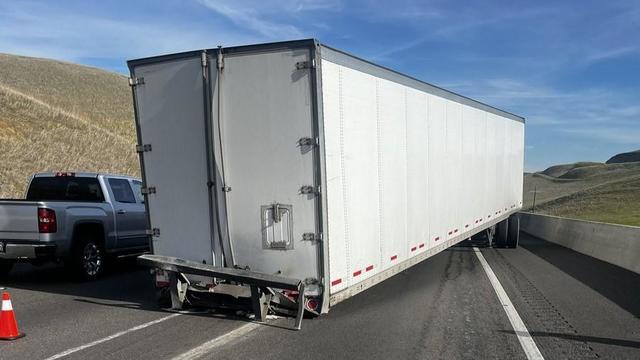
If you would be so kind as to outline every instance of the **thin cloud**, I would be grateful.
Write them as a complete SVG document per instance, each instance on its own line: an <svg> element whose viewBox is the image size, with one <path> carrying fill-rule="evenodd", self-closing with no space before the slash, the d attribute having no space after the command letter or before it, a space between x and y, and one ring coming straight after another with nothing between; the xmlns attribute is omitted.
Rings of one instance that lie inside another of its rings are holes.
<svg viewBox="0 0 640 360"><path fill-rule="evenodd" d="M297 27L289 24L268 20L260 16L258 11L253 7L243 5L239 2L232 2L212 0L199 0L200 3L212 11L224 16L240 28L249 30L257 33L264 37L276 39L285 38L296 38L303 37L304 32Z"/></svg>

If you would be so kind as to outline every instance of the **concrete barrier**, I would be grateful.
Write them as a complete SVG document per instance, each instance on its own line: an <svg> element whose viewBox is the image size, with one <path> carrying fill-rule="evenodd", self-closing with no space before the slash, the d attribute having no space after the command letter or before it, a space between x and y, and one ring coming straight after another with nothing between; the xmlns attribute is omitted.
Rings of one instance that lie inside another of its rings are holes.
<svg viewBox="0 0 640 360"><path fill-rule="evenodd" d="M571 219L552 216L520 212L521 230L531 235L560 245L601 260L621 267L640 274L640 227L617 225Z"/></svg>

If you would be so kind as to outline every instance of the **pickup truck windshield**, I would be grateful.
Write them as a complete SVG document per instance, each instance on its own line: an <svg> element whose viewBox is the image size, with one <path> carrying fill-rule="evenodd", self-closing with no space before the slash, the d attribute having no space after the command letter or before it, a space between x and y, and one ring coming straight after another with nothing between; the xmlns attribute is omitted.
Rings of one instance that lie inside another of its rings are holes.
<svg viewBox="0 0 640 360"><path fill-rule="evenodd" d="M89 177L34 177L27 192L27 200L36 201L75 201L98 202L104 201L104 197L102 193L100 185L97 178Z"/></svg>

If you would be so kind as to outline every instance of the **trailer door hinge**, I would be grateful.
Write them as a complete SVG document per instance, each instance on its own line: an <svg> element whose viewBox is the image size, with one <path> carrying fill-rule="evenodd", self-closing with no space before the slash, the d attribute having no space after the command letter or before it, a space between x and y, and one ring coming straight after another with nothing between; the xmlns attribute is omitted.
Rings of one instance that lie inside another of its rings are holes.
<svg viewBox="0 0 640 360"><path fill-rule="evenodd" d="M156 237L160 236L160 229L158 228L154 228L152 229L147 229L146 231L146 235L148 235Z"/></svg>
<svg viewBox="0 0 640 360"><path fill-rule="evenodd" d="M307 69L314 68L316 67L315 60L315 59L310 60L312 61L304 61L296 62L296 64L295 65L297 70Z"/></svg>
<svg viewBox="0 0 640 360"><path fill-rule="evenodd" d="M319 186L317 187L309 185L305 185L300 188L300 193L303 194L320 194L320 188Z"/></svg>
<svg viewBox="0 0 640 360"><path fill-rule="evenodd" d="M322 233L320 233L317 235L314 233L303 233L303 241L312 241L321 242L322 240Z"/></svg>
<svg viewBox="0 0 640 360"><path fill-rule="evenodd" d="M144 84L144 78L142 77L129 77L128 79L129 85L133 87L135 86Z"/></svg>
<svg viewBox="0 0 640 360"><path fill-rule="evenodd" d="M141 189L141 193L144 194L155 194L156 192L156 188L152 186L150 187L142 187Z"/></svg>
<svg viewBox="0 0 640 360"><path fill-rule="evenodd" d="M152 148L151 144L144 144L142 145L136 145L136 152L140 153L147 152L151 151L152 149Z"/></svg>
<svg viewBox="0 0 640 360"><path fill-rule="evenodd" d="M314 146L318 144L318 140L317 136L316 138L303 137L298 140L298 145L301 146Z"/></svg>

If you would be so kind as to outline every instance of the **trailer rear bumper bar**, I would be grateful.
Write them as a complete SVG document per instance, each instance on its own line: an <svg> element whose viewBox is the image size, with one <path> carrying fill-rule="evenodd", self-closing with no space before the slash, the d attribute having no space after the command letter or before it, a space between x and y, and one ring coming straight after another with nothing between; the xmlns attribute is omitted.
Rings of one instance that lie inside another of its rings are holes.
<svg viewBox="0 0 640 360"><path fill-rule="evenodd" d="M257 319L261 321L266 320L266 313L268 302L265 293L262 289L266 288L298 291L298 308L295 323L295 329L300 330L305 307L305 286L303 281L284 277L241 269L217 267L188 260L173 257L147 254L138 257L138 263L144 266L155 268L170 272L218 278L243 284L250 286L253 311Z"/></svg>

